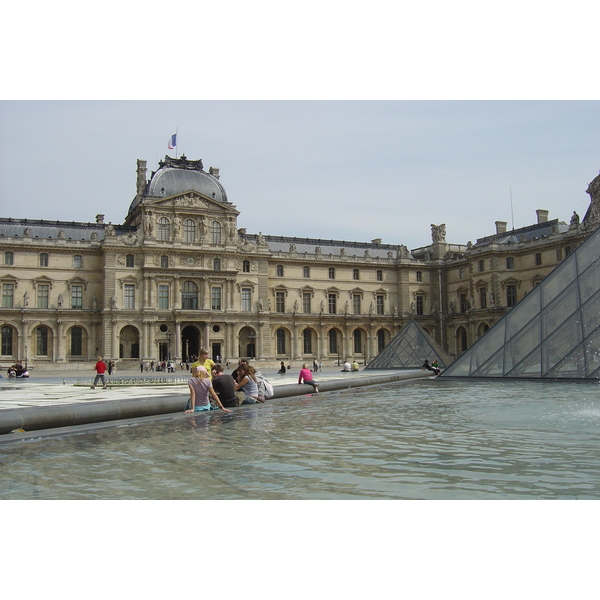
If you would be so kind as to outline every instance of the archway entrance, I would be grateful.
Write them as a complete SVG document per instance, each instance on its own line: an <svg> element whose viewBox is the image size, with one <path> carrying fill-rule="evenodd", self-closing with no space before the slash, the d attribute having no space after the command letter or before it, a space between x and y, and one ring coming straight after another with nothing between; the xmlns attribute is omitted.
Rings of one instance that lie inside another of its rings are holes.
<svg viewBox="0 0 600 600"><path fill-rule="evenodd" d="M137 359L140 357L139 350L139 332L136 327L129 325L121 330L119 338L119 358L124 359Z"/></svg>
<svg viewBox="0 0 600 600"><path fill-rule="evenodd" d="M240 358L245 358L254 359L256 356L256 342L257 336L255 331L252 327L246 326L241 329L239 333L239 346L238 350Z"/></svg>
<svg viewBox="0 0 600 600"><path fill-rule="evenodd" d="M200 330L195 326L189 325L184 327L181 333L182 351L182 356L184 360L189 360L193 356L198 356L200 348Z"/></svg>

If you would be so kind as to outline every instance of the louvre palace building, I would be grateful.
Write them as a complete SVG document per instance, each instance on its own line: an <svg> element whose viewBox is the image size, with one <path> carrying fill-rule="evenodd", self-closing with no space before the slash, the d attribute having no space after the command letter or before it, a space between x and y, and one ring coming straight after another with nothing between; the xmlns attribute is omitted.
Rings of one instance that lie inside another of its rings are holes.
<svg viewBox="0 0 600 600"><path fill-rule="evenodd" d="M137 191L123 224L105 223L103 214L88 223L11 218L0 218L2 304L0 310L1 348L0 364L3 368L19 360L33 367L89 368L98 356L117 361L185 360L205 347L214 359L237 361L242 356L269 367L321 360L326 367L350 359L366 365L413 319L454 358L460 355L529 292L600 225L600 175L589 184L590 206L582 220L574 212L569 223L550 218L547 211L539 209L534 225L509 231L505 222L495 222L495 233L466 244L447 243L445 225L431 225L431 243L412 250L400 244L296 238L246 232L239 221L240 212L227 196L217 168L204 169L202 161L166 157L148 177L146 161L137 160Z"/></svg>

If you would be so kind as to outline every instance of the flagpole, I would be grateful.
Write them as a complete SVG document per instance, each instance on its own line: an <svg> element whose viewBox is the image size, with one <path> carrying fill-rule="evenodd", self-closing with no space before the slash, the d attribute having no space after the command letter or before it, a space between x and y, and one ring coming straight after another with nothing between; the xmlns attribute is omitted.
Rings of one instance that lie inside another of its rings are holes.
<svg viewBox="0 0 600 600"><path fill-rule="evenodd" d="M176 152L176 160L178 157L178 127L176 127L176 142L175 146Z"/></svg>

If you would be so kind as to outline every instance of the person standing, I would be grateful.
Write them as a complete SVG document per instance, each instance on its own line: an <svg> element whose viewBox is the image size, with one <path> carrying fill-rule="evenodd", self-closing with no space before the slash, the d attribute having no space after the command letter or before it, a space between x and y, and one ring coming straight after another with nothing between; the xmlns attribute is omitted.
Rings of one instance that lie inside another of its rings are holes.
<svg viewBox="0 0 600 600"><path fill-rule="evenodd" d="M219 364L215 364L212 371L213 380L212 378L213 387L220 399L224 407L234 407L239 405L238 400L236 396L235 389L236 384L232 376L223 372L223 367Z"/></svg>
<svg viewBox="0 0 600 600"><path fill-rule="evenodd" d="M103 361L101 356L97 357L97 362L95 366L96 374L93 384L90 389L95 389L97 383L101 380L103 385L103 389L107 389L105 377L106 369L107 369L106 365Z"/></svg>
<svg viewBox="0 0 600 600"><path fill-rule="evenodd" d="M306 384L311 385L316 393L319 393L318 384L313 380L311 372L306 363L304 363L300 371L299 375L298 384L302 384L302 383Z"/></svg>
<svg viewBox="0 0 600 600"><path fill-rule="evenodd" d="M215 363L212 359L208 358L209 353L206 349L201 349L199 353L198 359L191 365L192 373L194 372L195 367L199 366L203 366L206 370L209 375L209 378L212 378L212 369Z"/></svg>

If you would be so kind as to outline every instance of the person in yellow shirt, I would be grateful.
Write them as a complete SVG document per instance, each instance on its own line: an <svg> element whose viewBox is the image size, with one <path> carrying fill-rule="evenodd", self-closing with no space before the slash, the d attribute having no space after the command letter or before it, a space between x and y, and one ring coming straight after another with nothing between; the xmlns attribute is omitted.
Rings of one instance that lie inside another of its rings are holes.
<svg viewBox="0 0 600 600"><path fill-rule="evenodd" d="M212 359L208 358L209 353L206 349L201 349L199 355L198 359L190 366L190 372L194 374L196 366L203 366L209 374L209 378L212 379L212 368L215 363Z"/></svg>

